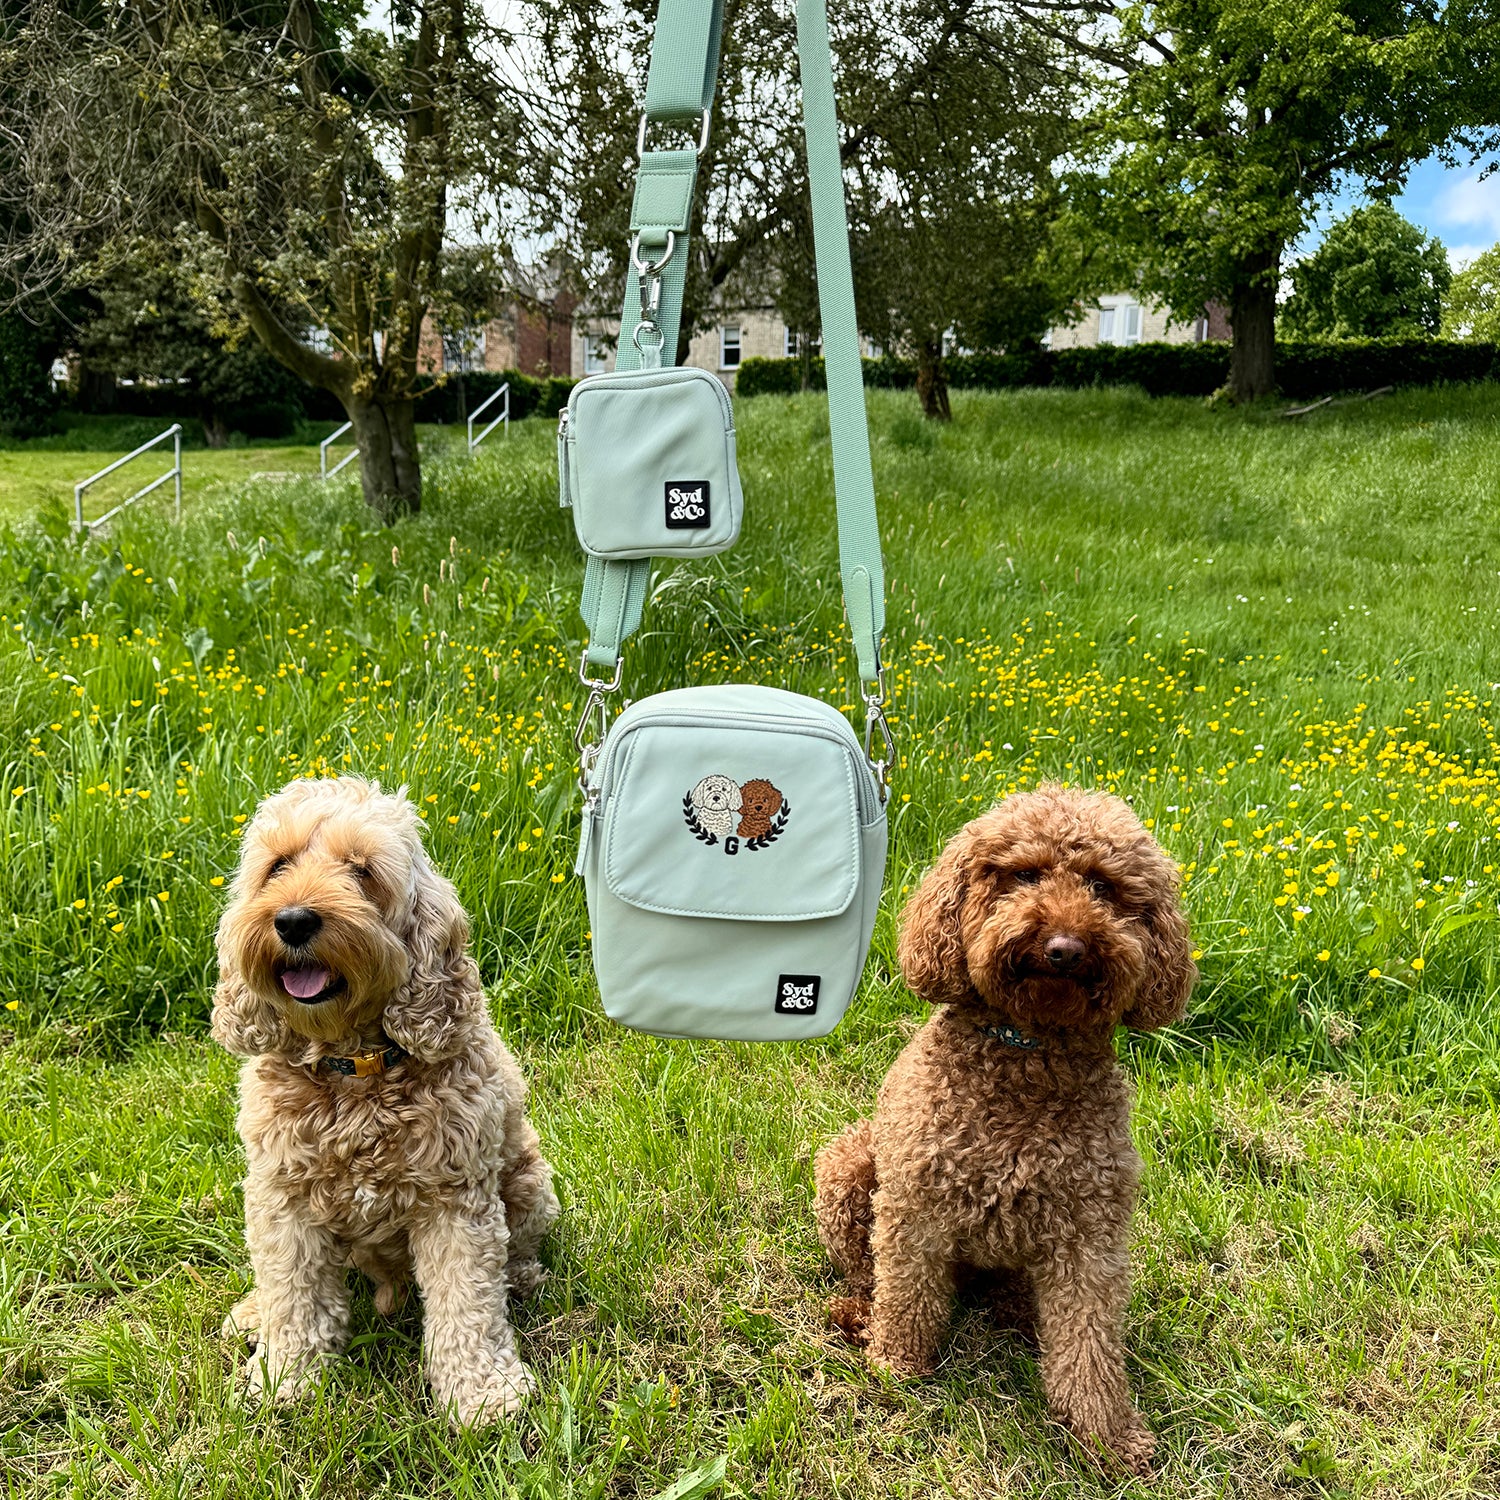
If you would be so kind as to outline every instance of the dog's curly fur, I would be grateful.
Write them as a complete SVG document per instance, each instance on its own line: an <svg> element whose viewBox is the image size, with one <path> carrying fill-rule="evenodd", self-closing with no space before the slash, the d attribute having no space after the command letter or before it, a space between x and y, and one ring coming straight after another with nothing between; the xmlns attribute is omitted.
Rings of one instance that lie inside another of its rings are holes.
<svg viewBox="0 0 1500 1500"><path fill-rule="evenodd" d="M768 780L757 778L746 782L740 789L742 814L737 831L741 838L762 838L770 831L773 819L781 810L784 801L782 793Z"/></svg>
<svg viewBox="0 0 1500 1500"><path fill-rule="evenodd" d="M831 1309L834 1321L866 1345L873 1363L901 1376L932 1371L959 1281L988 1280L992 1290L1029 1293L1040 1339L1043 1383L1052 1411L1096 1452L1099 1444L1135 1473L1149 1473L1154 1439L1132 1404L1123 1363L1123 1318L1128 1295L1128 1234L1141 1164L1129 1137L1130 1088L1116 1060L1113 1037L1117 1025L1154 1029L1181 1017L1196 976L1175 866L1120 799L1048 785L1007 799L960 830L903 912L899 957L906 982L917 995L942 1007L905 1048L882 1085L874 1116L851 1126L816 1156L816 1211L821 1240L849 1285ZM990 1033L1007 1027L1040 1044L1029 1049Z"/></svg>
<svg viewBox="0 0 1500 1500"><path fill-rule="evenodd" d="M219 972L212 1033L229 1051L243 1056L238 1124L247 1155L246 1226L255 1288L225 1319L225 1333L255 1341L246 1374L251 1395L293 1398L346 1342L350 1317L345 1267L356 1266L377 1282L376 1307L389 1313L413 1272L424 1303L424 1366L437 1403L463 1425L491 1420L515 1409L531 1386L508 1320L508 1297L540 1283L539 1243L559 1211L548 1166L525 1112L525 1083L491 1022L467 941L468 921L452 887L425 857L417 812L405 798L354 778L297 781L263 802L247 828L230 901L218 929ZM319 1069L320 1059L382 1049L392 1040L410 1055L382 1074L360 1079ZM294 950L277 933L276 916L298 907L316 914L322 924ZM325 971L327 997L302 1002L288 993L281 976L294 967Z"/></svg>

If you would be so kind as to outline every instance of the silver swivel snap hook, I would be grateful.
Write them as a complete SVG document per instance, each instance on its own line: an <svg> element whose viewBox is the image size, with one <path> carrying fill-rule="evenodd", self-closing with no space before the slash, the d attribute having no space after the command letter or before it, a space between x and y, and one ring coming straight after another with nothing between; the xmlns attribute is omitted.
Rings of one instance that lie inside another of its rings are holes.
<svg viewBox="0 0 1500 1500"><path fill-rule="evenodd" d="M889 790L889 772L895 763L897 750L894 737L884 712L884 703L886 695L886 675L884 665L879 665L873 688L861 683L861 693L866 712L864 736L864 754L876 780L881 805L887 801Z"/></svg>
<svg viewBox="0 0 1500 1500"><path fill-rule="evenodd" d="M586 649L580 660L578 676L580 683L589 691L574 736L574 746L579 758L578 784L588 807L598 800L599 789L592 784L592 772L603 750L609 727L607 698L620 687L623 671L623 655L617 656L612 679L594 678L589 675Z"/></svg>
<svg viewBox="0 0 1500 1500"><path fill-rule="evenodd" d="M664 333L660 325L660 312L662 292L662 273L675 252L676 234L669 230L665 249L658 260L653 261L641 255L641 240L639 232L633 239L630 254L638 278L640 319L632 333L632 340L647 368L659 367L664 353Z"/></svg>

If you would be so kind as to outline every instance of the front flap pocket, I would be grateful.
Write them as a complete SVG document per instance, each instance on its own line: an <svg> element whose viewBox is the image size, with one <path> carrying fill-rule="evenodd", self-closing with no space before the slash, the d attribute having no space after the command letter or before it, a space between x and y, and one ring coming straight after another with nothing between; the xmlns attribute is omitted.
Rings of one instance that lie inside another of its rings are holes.
<svg viewBox="0 0 1500 1500"><path fill-rule="evenodd" d="M850 906L860 879L859 806L850 746L816 727L647 722L629 729L603 802L604 874L611 893L631 905L664 914L760 921L795 921L837 916Z"/></svg>

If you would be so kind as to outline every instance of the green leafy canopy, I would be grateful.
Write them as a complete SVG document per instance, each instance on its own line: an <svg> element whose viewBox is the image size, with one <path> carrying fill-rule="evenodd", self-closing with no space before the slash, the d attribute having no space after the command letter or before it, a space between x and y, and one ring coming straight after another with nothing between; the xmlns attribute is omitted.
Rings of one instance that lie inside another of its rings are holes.
<svg viewBox="0 0 1500 1500"><path fill-rule="evenodd" d="M1429 238L1388 204L1380 201L1355 210L1334 224L1315 252L1290 269L1294 292L1282 310L1281 323L1287 336L1295 338L1407 338L1436 335L1441 323L1443 297L1453 279L1445 250L1437 238Z"/></svg>

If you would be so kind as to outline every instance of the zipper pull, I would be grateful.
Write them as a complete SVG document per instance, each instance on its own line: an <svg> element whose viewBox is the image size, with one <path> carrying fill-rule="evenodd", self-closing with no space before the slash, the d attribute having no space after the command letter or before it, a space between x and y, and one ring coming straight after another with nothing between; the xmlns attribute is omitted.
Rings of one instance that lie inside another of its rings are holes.
<svg viewBox="0 0 1500 1500"><path fill-rule="evenodd" d="M585 801L581 823L579 844L573 872L576 877L581 877L584 873L586 861L594 824L597 799L591 797Z"/></svg>
<svg viewBox="0 0 1500 1500"><path fill-rule="evenodd" d="M561 508L570 508L572 503L569 491L569 472L567 448L569 413L565 407L559 415L558 432L559 503Z"/></svg>

